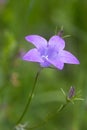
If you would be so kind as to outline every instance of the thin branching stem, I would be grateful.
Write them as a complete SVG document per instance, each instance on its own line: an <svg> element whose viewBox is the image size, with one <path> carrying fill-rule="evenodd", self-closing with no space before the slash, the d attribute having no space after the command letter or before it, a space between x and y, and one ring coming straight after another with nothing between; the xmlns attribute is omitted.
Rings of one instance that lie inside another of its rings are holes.
<svg viewBox="0 0 87 130"><path fill-rule="evenodd" d="M60 112L68 105L68 102L64 103L66 104L62 104L59 108L58 106L57 109L47 115L44 120L40 123L34 126L27 128L25 129L30 130L35 129L40 127L44 125L50 120L53 118Z"/></svg>

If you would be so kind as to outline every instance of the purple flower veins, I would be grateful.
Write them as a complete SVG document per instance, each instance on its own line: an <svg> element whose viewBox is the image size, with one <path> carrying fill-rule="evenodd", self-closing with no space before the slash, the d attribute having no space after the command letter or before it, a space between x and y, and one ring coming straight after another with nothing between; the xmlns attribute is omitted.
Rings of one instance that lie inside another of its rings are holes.
<svg viewBox="0 0 87 130"><path fill-rule="evenodd" d="M30 36L26 36L25 39L29 42L31 43L36 47L30 50L23 56L23 60L24 60L32 62L39 62L42 68L43 67L50 67L52 65L56 67L58 69L62 70L64 66L64 63L71 64L79 64L79 60L72 54L69 52L65 50L64 49L65 45L65 41L59 36L56 35L51 37L47 43L47 40L42 37L38 35L28 35Z"/></svg>

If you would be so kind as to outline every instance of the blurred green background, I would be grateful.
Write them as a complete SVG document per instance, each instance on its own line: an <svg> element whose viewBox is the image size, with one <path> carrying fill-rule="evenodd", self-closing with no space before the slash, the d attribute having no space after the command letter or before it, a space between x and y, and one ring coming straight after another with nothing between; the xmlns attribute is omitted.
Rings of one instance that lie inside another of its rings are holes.
<svg viewBox="0 0 87 130"><path fill-rule="evenodd" d="M68 105L64 110L57 115L51 120L43 126L36 129L37 130L87 130L87 0L27 0L0 0L0 130L12 130L16 122L19 118L24 109L27 99L28 95L31 91L38 68L39 65L36 63L31 63L21 60L21 56L31 48L34 47L25 40L25 35L36 34L40 35L44 37L48 40L51 36L55 34L56 26L58 31L63 25L64 29L64 35L72 35L68 38L65 38L66 44L66 49L74 54L80 61L80 65L66 65L62 71L58 70L58 71L50 69L44 69L41 73L39 77L35 91L34 97L31 104L30 108L27 112L21 123L27 123L31 126L35 125L43 121L48 112L55 110L54 109L58 106L65 102L64 97L60 90L62 87L67 93L70 87L70 86L74 86L77 91L81 90L81 94L85 101L77 101L74 105L72 104Z"/></svg>

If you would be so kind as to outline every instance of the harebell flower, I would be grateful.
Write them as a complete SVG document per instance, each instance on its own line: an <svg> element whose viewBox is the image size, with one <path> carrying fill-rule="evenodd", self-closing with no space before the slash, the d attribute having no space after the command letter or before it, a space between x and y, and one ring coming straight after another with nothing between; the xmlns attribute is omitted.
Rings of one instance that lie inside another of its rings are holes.
<svg viewBox="0 0 87 130"><path fill-rule="evenodd" d="M71 64L79 64L79 60L71 53L65 50L64 51L65 46L65 42L63 38L58 35L55 35L50 38L48 42L45 38L44 38L38 35L28 35L30 36L26 36L25 39L29 42L31 43L36 47L30 50L23 56L23 60L29 61L32 62L38 62L41 66L42 67L50 67L52 65L57 68L57 69L62 70L64 66L64 63Z"/></svg>

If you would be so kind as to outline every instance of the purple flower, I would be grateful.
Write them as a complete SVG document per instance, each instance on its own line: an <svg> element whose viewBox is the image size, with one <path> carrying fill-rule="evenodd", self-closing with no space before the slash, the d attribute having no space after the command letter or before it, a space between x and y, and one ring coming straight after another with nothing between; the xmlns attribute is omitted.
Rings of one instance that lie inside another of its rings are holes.
<svg viewBox="0 0 87 130"><path fill-rule="evenodd" d="M62 70L64 66L64 63L73 64L79 64L79 60L72 54L69 52L65 50L64 49L65 45L65 41L59 36L56 35L51 37L47 43L47 40L42 37L38 35L28 35L30 36L26 36L25 38L28 42L32 43L35 47L35 48L30 50L23 56L23 60L29 61L32 62L39 62L42 68L43 67L50 67L52 65L56 67L58 69Z"/></svg>

